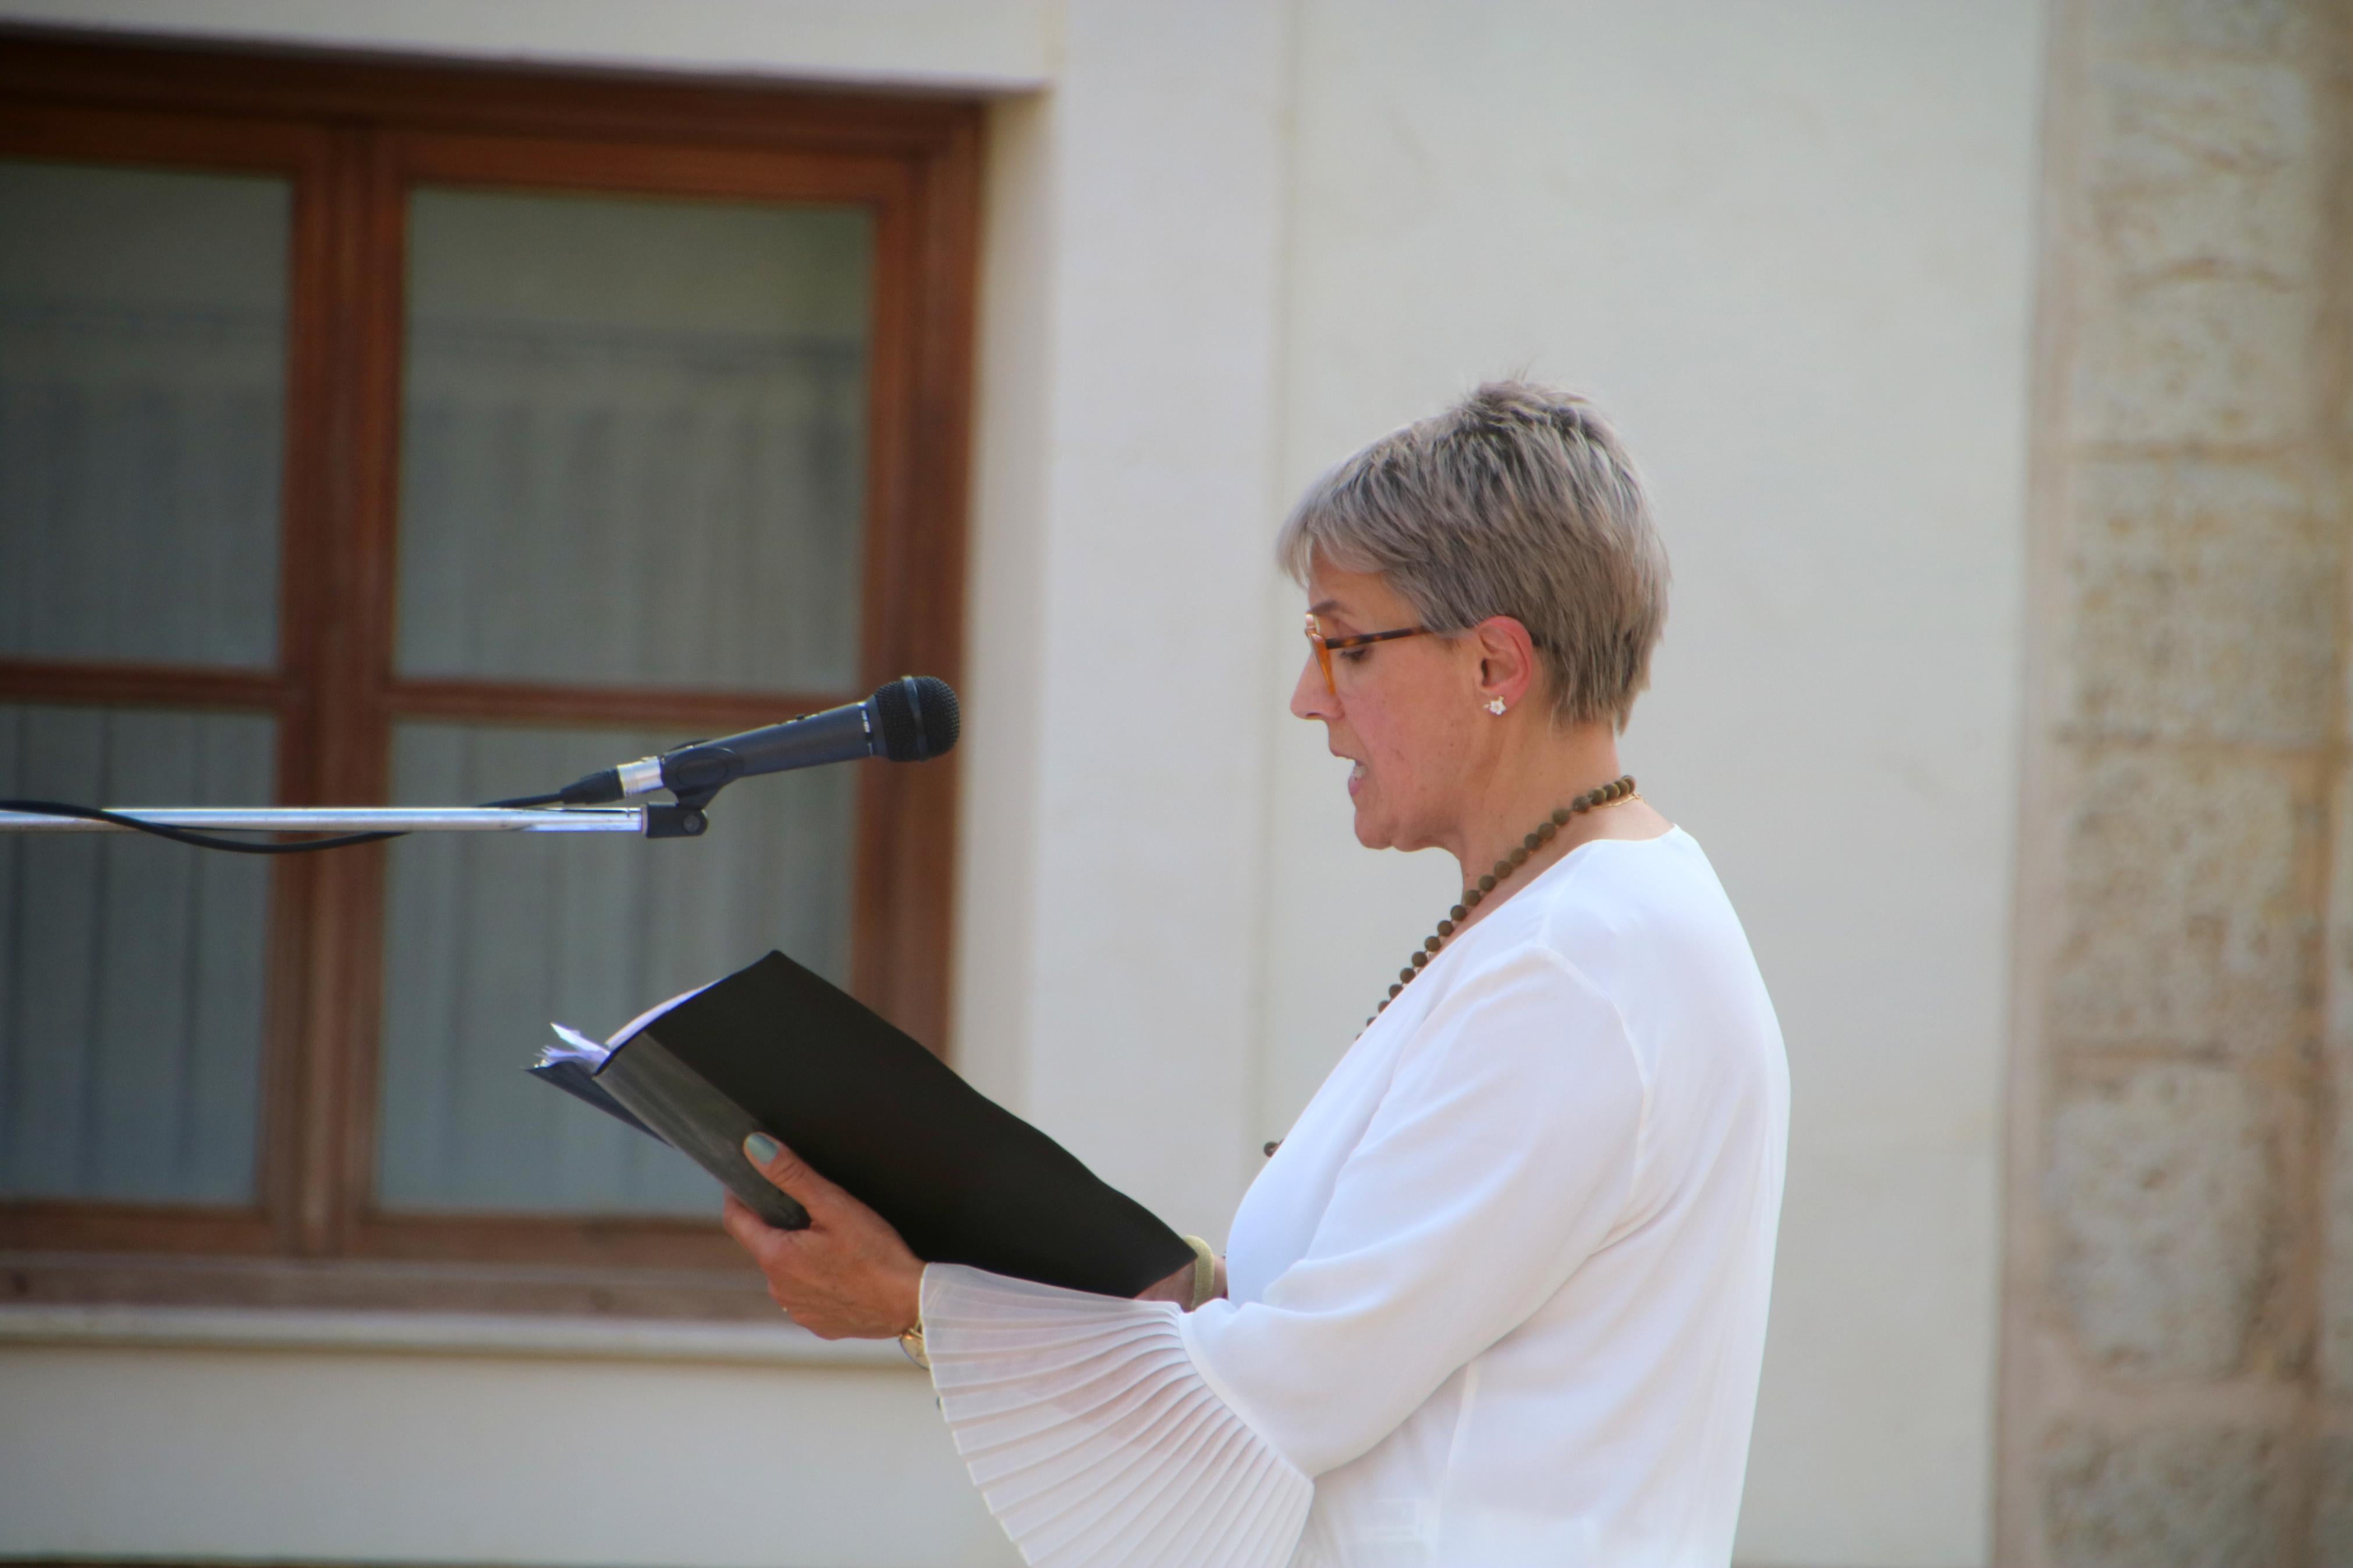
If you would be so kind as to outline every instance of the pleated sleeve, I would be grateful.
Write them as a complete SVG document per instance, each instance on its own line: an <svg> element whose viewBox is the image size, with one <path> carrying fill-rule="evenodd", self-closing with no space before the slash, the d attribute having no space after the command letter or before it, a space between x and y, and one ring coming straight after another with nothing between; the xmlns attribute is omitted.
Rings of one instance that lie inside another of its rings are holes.
<svg viewBox="0 0 2353 1568"><path fill-rule="evenodd" d="M986 1502L1032 1568L1219 1564L1235 1568L1278 1568L1290 1560L1312 1500L1312 1483L1214 1393L1190 1359L1174 1304L1123 1300L1016 1280L958 1266L934 1264L924 1269L922 1314L940 1409Z"/></svg>

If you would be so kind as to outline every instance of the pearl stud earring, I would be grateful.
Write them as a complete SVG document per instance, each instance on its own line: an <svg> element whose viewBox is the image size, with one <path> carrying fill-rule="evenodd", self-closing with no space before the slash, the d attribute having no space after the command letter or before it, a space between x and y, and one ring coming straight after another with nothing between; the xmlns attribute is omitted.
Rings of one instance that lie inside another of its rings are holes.
<svg viewBox="0 0 2353 1568"><path fill-rule="evenodd" d="M1485 706L1490 713L1496 716L1502 716L1506 710L1506 705L1504 700L1499 697L1491 700Z"/></svg>

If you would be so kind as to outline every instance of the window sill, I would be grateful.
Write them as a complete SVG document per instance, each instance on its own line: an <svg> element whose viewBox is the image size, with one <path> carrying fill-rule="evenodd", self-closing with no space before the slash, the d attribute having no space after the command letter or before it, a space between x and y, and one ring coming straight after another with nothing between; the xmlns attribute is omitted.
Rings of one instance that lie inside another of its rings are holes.
<svg viewBox="0 0 2353 1568"><path fill-rule="evenodd" d="M671 1363L879 1367L916 1371L892 1341L823 1341L788 1323L740 1323L407 1312L266 1310L55 1304L0 1307L0 1348L23 1345L214 1349Z"/></svg>

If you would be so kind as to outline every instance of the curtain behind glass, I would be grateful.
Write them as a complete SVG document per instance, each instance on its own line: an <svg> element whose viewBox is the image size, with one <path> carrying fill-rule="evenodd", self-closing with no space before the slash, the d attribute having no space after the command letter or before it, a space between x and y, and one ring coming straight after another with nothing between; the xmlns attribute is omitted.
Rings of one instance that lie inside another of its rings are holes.
<svg viewBox="0 0 2353 1568"><path fill-rule="evenodd" d="M842 690L857 682L870 221L860 210L424 191L412 200L410 316L403 445L398 669L405 675L806 691Z"/></svg>
<svg viewBox="0 0 2353 1568"><path fill-rule="evenodd" d="M253 1199L260 1081L268 868L256 858L196 851L142 836L79 834L0 836L0 1197L229 1204ZM252 804L270 797L274 721L257 716L24 705L0 707L0 795L132 805Z"/></svg>
<svg viewBox="0 0 2353 1568"><path fill-rule="evenodd" d="M279 179L0 161L0 656L260 667L275 662L290 191Z"/></svg>

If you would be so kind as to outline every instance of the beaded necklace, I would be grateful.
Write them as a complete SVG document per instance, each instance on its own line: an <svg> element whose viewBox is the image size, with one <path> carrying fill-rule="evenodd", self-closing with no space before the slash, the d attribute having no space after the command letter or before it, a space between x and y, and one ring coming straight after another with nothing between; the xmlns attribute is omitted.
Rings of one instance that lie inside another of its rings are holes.
<svg viewBox="0 0 2353 1568"><path fill-rule="evenodd" d="M1412 953L1409 963L1400 971L1399 977L1366 1022L1368 1026L1434 957L1470 912L1479 907L1498 884L1512 876L1539 847L1550 841L1574 816L1638 796L1633 776L1628 775L1588 792L1555 812L1505 857L1498 859L1491 871L1464 890L1461 899L1436 926L1435 934L1424 940L1421 949Z"/></svg>

